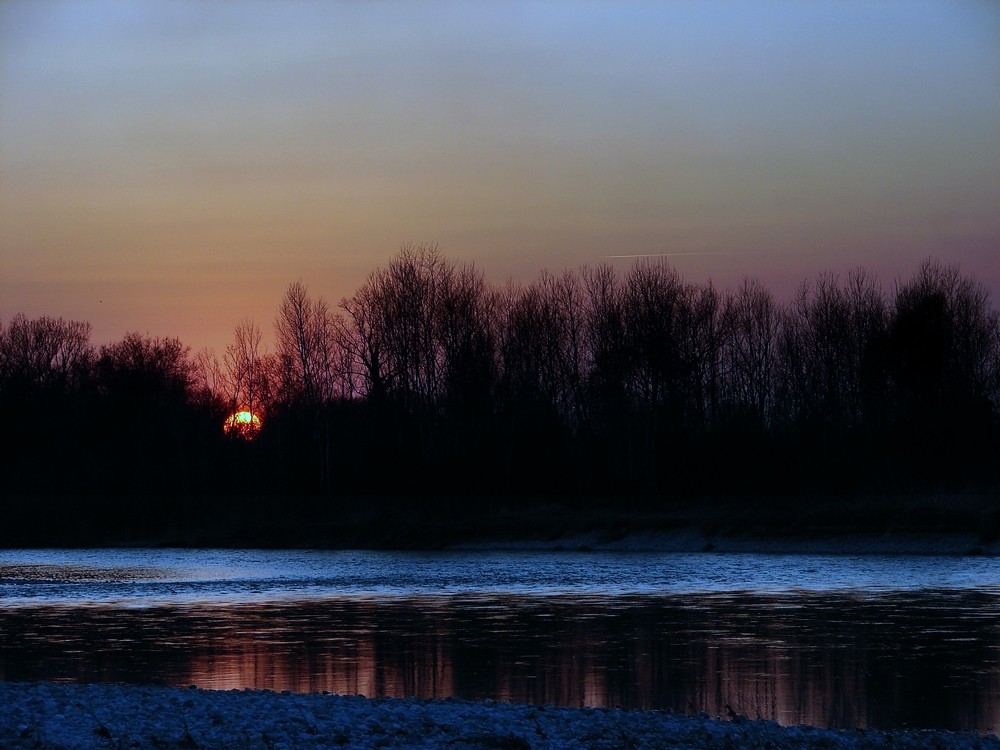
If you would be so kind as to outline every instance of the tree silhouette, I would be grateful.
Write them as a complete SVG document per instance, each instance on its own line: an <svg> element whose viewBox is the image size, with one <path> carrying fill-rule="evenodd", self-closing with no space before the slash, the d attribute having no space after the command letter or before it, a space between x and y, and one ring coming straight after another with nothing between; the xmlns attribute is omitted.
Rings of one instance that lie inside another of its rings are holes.
<svg viewBox="0 0 1000 750"><path fill-rule="evenodd" d="M253 320L246 318L238 323L234 330L234 341L227 347L223 360L226 392L232 412L244 410L258 416L264 406L270 401L273 379L274 363L267 355L261 330Z"/></svg>
<svg viewBox="0 0 1000 750"><path fill-rule="evenodd" d="M957 267L928 258L920 267L914 279L897 287L892 318L887 336L888 386L898 428L896 442L907 449L914 459L914 469L923 473L935 465L953 479L967 467L967 459L981 454L983 448L990 445L989 435L994 428L997 404L991 398L996 392L996 348L998 317L988 306L988 294L981 284L961 276Z"/></svg>
<svg viewBox="0 0 1000 750"><path fill-rule="evenodd" d="M298 281L288 285L274 319L275 354L269 354L256 322L241 320L221 360L209 349L192 356L181 340L132 333L95 350L87 323L18 314L0 327L0 419L13 439L0 456L2 484L11 499L0 539L48 538L122 540L193 534L204 528L233 541L258 536L298 543L309 528L321 535L370 519L437 519L443 525L484 517L492 503L469 503L466 498L488 496L507 507L530 508L537 500L606 509L694 509L723 497L738 497L752 513L782 498L994 492L1000 484L1000 320L982 283L932 258L888 295L864 269L812 278L784 305L759 280L747 278L731 290L685 280L665 261L640 261L622 275L606 264L494 287L473 265L457 266L432 245L407 246L369 276L336 313ZM223 421L239 407L260 415L264 424L252 442L226 438Z"/></svg>

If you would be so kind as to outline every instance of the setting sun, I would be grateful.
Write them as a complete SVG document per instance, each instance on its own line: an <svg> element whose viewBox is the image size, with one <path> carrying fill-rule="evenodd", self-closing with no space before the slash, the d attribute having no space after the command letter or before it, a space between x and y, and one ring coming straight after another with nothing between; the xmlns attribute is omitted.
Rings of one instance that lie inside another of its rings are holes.
<svg viewBox="0 0 1000 750"><path fill-rule="evenodd" d="M259 417L247 410L240 410L229 416L224 423L224 431L228 434L234 434L245 439L253 439L259 431L261 426L261 421Z"/></svg>

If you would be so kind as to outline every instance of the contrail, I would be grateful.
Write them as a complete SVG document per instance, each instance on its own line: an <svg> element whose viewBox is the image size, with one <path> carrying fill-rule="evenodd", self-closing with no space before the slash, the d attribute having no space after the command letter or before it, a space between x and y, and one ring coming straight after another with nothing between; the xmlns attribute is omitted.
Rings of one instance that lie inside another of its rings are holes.
<svg viewBox="0 0 1000 750"><path fill-rule="evenodd" d="M692 251L688 252L657 253L643 254L604 255L600 258L618 259L629 258L658 257L698 256L707 255L722 255L745 254L745 252L737 251Z"/></svg>

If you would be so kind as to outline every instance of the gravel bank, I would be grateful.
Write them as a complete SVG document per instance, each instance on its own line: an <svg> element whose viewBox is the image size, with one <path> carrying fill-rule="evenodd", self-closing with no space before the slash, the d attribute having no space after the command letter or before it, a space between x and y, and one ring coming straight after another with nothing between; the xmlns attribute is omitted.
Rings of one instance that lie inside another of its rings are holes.
<svg viewBox="0 0 1000 750"><path fill-rule="evenodd" d="M1000 750L1000 739L992 735L922 730L889 732L868 730L832 730L803 727L782 727L773 722L739 720L727 721L659 712L561 708L457 700L431 701L278 693L263 691L223 692L175 688L35 683L0 683L0 747L15 750L23 748L214 748L278 749L283 748L428 748L513 750L683 748L846 748L933 748L940 750L975 748Z"/></svg>

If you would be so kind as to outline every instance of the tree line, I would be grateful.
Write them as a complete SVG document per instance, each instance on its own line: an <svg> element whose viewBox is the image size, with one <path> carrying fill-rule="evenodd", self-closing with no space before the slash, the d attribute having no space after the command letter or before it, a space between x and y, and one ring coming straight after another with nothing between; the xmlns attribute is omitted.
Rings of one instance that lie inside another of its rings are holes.
<svg viewBox="0 0 1000 750"><path fill-rule="evenodd" d="M865 269L807 280L790 301L778 301L760 281L748 277L731 289L686 281L665 261L640 261L622 275L606 265L541 276L531 284L490 284L476 267L447 260L435 246L406 246L335 308L300 282L289 284L273 321L273 352L255 320L242 320L225 352L192 351L178 339L129 333L116 343L94 347L87 322L18 315L0 324L0 419L10 439L2 457L3 484L21 516L43 507L50 523L62 518L139 535L160 528L275 518L334 519L345 503L366 497L394 497L405 508L433 507L436 498L491 497L514 503L557 497L574 504L613 502L649 507L699 502L699 498L993 491L1000 483L1000 319L983 284L932 257L888 293ZM224 432L225 418L241 408L260 416L261 430Z"/></svg>

